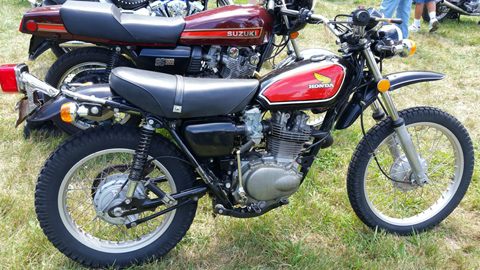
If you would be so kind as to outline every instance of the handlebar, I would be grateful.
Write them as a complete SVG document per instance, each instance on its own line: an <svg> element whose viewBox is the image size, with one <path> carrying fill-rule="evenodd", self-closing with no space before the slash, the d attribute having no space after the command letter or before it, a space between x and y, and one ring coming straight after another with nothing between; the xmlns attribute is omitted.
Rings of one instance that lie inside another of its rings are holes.
<svg viewBox="0 0 480 270"><path fill-rule="evenodd" d="M275 4L274 0L268 0L267 5L267 12L271 14L272 14L274 10Z"/></svg>
<svg viewBox="0 0 480 270"><path fill-rule="evenodd" d="M371 20L378 22L384 22L398 24L402 24L403 22L403 20L399 18L394 18L396 19L390 18L384 18L372 17Z"/></svg>
<svg viewBox="0 0 480 270"><path fill-rule="evenodd" d="M353 26L354 25L364 26L370 21L383 22L399 24L403 23L403 20L398 18L383 18L371 16L366 9L360 9L354 12ZM310 14L304 19L308 23L321 23L325 25L332 32L337 36L342 34L335 28L330 20L323 16L319 14ZM282 15L298 17L302 14L301 11L292 10L283 8L279 11ZM269 0L267 6L267 10L270 8L270 4L273 4L274 0Z"/></svg>

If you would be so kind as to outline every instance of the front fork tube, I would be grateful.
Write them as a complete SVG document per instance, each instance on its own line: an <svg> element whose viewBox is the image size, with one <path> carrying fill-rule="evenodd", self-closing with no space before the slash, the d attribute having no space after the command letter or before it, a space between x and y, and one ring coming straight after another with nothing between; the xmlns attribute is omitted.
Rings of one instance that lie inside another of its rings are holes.
<svg viewBox="0 0 480 270"><path fill-rule="evenodd" d="M388 114L392 119L392 126L398 138L400 144L410 165L415 178L416 183L421 186L428 183L428 179L426 174L420 161L419 156L413 144L412 139L406 128L404 120L398 116L398 112L388 91L380 93L383 103ZM381 72L379 69L374 56L370 49L369 45L365 44L363 54L367 62L367 64L377 83L383 79ZM400 150L392 145L389 148L391 153L396 160L400 155Z"/></svg>

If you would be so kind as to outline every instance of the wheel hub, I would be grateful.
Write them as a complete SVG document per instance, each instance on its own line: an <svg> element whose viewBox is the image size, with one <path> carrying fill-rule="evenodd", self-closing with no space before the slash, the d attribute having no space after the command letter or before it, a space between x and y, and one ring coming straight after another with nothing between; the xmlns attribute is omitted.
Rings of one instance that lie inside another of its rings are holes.
<svg viewBox="0 0 480 270"><path fill-rule="evenodd" d="M128 179L128 174L116 174L107 177L99 184L93 200L94 204L95 211L98 217L106 222L117 225L123 225L127 223L130 223L138 219L139 214L135 214L124 217L112 217L108 214L108 210L113 206L121 203L125 200L126 196L126 189L120 189L123 185ZM139 184L136 189L134 193L135 198L143 199L145 196L145 189L143 185Z"/></svg>
<svg viewBox="0 0 480 270"><path fill-rule="evenodd" d="M401 182L391 181L394 188L398 189L397 190L405 192L417 189L420 186L416 182L416 180L410 165L405 154L403 156L397 159L392 165L390 169L389 176L393 179ZM419 159L422 167L425 172L427 171L427 163L426 159L419 155Z"/></svg>

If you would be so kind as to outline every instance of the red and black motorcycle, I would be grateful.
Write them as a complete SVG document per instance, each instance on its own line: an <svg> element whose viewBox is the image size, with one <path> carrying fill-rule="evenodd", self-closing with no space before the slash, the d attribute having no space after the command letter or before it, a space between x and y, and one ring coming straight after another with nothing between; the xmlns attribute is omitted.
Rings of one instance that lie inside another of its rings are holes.
<svg viewBox="0 0 480 270"><path fill-rule="evenodd" d="M95 118L119 112L138 115L143 119L141 128L124 125L97 126L70 137L51 154L40 172L35 193L36 213L41 226L53 245L70 258L88 266L101 267L111 266L126 267L164 256L183 238L193 221L197 207L197 201L207 193L212 200L214 214L241 218L255 217L288 203L288 197L294 194L305 179L317 155L333 143L331 129L344 130L360 118L363 127L364 110L371 106L376 124L366 133L354 151L347 175L347 191L352 207L360 219L370 227L402 235L425 231L437 225L453 211L462 199L470 183L474 165L474 150L468 133L459 121L444 111L429 107L418 107L397 111L389 92L411 84L444 79L444 74L425 71L411 71L382 75L381 62L396 55L410 56L416 47L410 40L401 40L401 31L393 24L382 26L383 21L402 23L397 19L383 19L364 9L359 9L348 15L340 15L331 21L306 9L290 11L281 6L274 9L282 15L295 17L299 22L316 24L323 23L339 38L341 56L333 53L319 54L274 71L259 79L230 80L207 78L193 78L124 67L113 69L108 86L95 85L72 91L60 89L61 116L64 121L74 122L78 117ZM26 66L4 66L0 73L3 89L31 93L57 90L26 72ZM310 124L309 117L318 114L326 116L322 123ZM160 134L160 128L170 135L168 139Z"/></svg>
<svg viewBox="0 0 480 270"><path fill-rule="evenodd" d="M114 67L125 66L191 77L227 78L252 78L266 60L272 53L274 46L274 34L284 36L302 29L306 25L295 18L288 18L271 9L270 13L262 6L245 5L225 6L195 14L186 18L178 17L152 17L123 14L112 4L72 1L68 1L62 6L54 6L31 9L24 16L20 28L22 32L32 35L29 52L31 60L55 44L61 44L72 40L83 41L82 46L91 46L74 50L59 58L48 71L44 81L57 88L64 84L76 85L90 83L108 82L108 76ZM62 122L59 118L53 118L54 123L68 133L74 133L98 123L90 121L73 125ZM296 0L284 5L291 9L312 8L312 0ZM31 126L40 125L50 116L42 115L38 117L29 117L27 129ZM297 60L301 55L295 42L283 42L280 46L292 45ZM47 102L49 98L41 96L40 102ZM312 49L303 53L307 57L312 54ZM127 121L122 118L117 121Z"/></svg>
<svg viewBox="0 0 480 270"><path fill-rule="evenodd" d="M166 0L162 1L154 0L69 0L72 1L81 1L100 2L113 4L120 9L122 13L143 15L148 16L152 16L171 17L180 16L184 17L192 15L207 9L208 0L191 1L181 0ZM79 41L71 41L63 43L51 42L51 51L58 57L60 57L74 48L81 46L87 46L89 45ZM28 0L31 2L33 7L42 7L65 4L66 0ZM217 0L217 6L233 5L232 0Z"/></svg>

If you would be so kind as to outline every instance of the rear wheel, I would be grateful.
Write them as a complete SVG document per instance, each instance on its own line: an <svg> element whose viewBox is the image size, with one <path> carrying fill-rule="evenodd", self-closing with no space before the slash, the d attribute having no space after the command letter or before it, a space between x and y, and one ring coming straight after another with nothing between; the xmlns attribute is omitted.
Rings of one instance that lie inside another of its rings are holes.
<svg viewBox="0 0 480 270"><path fill-rule="evenodd" d="M473 146L467 131L460 122L450 115L438 109L425 107L403 110L399 114L404 120L417 152L421 163L428 177L428 184L421 186L416 184L411 168L399 144L391 124L390 118L381 122L372 128L360 142L355 150L349 166L347 181L348 194L352 207L359 218L369 227L383 229L391 233L405 235L424 231L436 225L446 218L457 206L466 192L472 177L474 163ZM373 149L379 165L389 178L382 173L374 159L368 141Z"/></svg>
<svg viewBox="0 0 480 270"><path fill-rule="evenodd" d="M436 17L439 22L441 22L448 18L450 18L455 12L448 7L442 4L441 1L437 0L436 3ZM429 23L430 19L426 5L424 5L424 9L422 15L423 20Z"/></svg>
<svg viewBox="0 0 480 270"><path fill-rule="evenodd" d="M35 203L38 220L47 237L57 249L72 259L89 267L128 267L135 264L140 264L160 257L168 253L185 235L194 219L197 204L193 202L129 229L125 225L165 209L167 206L160 206L152 212L147 211L139 214L133 214L126 217L112 217L106 213L110 205L124 201L126 189L121 190L129 176L133 156L139 140L140 129L116 125L105 127L99 127L70 138L60 145L48 158L39 175L35 193ZM159 135L153 139L149 158L150 162L134 194L135 198L157 198L144 185L148 179L168 194L178 193L194 186L195 178L191 167L182 161L182 155L172 143Z"/></svg>
<svg viewBox="0 0 480 270"><path fill-rule="evenodd" d="M88 82L97 83L101 83L102 79L105 75L105 71L112 56L112 51L104 48L80 48L63 55L53 64L47 73L45 81L58 89L62 84L75 83L84 83ZM116 66L121 66L134 67L133 63L123 56L120 57Z"/></svg>
<svg viewBox="0 0 480 270"><path fill-rule="evenodd" d="M95 84L101 83L105 75L105 72L112 55L112 51L104 48L80 48L72 51L59 58L52 66L45 77L45 81L58 89L62 84L77 83L84 83L91 82ZM54 118L53 121L59 128L69 134L73 134L93 126L110 124L114 123L138 125L140 121L140 117L121 113L114 116L110 119L101 122L82 119L72 124L64 122L59 118ZM134 67L133 63L121 55L116 66L121 66Z"/></svg>

